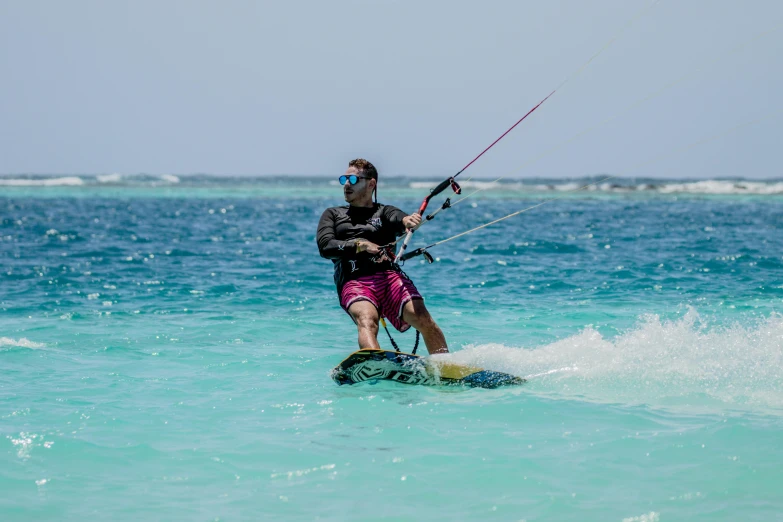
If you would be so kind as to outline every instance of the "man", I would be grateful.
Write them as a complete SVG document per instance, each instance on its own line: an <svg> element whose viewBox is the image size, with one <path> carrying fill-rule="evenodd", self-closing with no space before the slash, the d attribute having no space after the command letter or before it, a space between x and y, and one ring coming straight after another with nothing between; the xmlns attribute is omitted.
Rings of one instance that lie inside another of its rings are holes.
<svg viewBox="0 0 783 522"><path fill-rule="evenodd" d="M421 224L421 216L417 214L407 215L396 207L377 203L377 169L364 158L350 161L344 176L340 177L347 206L328 208L321 216L318 227L317 239L320 255L334 262L334 277L341 305L358 326L358 343L360 348L380 348L377 338L379 318L384 316L399 331L404 333L411 325L421 333L430 354L448 352L445 337L425 307L423 299L412 282L393 261L393 252L388 252L381 247L390 243L410 229L414 229Z"/></svg>

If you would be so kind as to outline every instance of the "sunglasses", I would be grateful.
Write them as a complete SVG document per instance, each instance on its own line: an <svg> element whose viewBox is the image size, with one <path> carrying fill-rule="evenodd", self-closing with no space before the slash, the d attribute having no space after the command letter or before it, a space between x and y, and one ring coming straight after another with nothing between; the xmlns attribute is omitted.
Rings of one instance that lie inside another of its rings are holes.
<svg viewBox="0 0 783 522"><path fill-rule="evenodd" d="M339 181L341 185L345 185L347 181L352 185L358 184L357 183L360 178L361 179L372 179L372 178L360 176L352 175L349 176L343 175L339 177Z"/></svg>

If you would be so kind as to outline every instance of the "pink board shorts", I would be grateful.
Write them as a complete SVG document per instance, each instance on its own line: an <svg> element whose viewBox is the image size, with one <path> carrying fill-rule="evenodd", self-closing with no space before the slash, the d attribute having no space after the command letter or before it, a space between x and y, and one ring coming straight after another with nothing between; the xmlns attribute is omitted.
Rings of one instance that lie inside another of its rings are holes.
<svg viewBox="0 0 783 522"><path fill-rule="evenodd" d="M398 331L403 332L409 329L410 325L402 320L403 305L412 300L423 299L411 280L397 272L389 270L349 281L343 286L340 297L341 306L348 312L348 308L355 302L365 300L373 304L378 310L380 315L388 320Z"/></svg>

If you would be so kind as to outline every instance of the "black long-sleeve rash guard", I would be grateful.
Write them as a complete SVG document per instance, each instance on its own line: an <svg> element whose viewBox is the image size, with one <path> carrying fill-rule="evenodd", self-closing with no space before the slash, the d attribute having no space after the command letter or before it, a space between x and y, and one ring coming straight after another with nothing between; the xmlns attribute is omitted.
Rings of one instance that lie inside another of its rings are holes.
<svg viewBox="0 0 783 522"><path fill-rule="evenodd" d="M390 243L406 231L402 221L408 214L393 206L375 203L372 207L362 207L344 206L328 208L323 213L318 224L317 241L320 255L334 262L334 279L339 295L345 282L364 276L387 270L394 270L395 266L389 260L377 263L372 260L374 256L366 252L356 253L356 239L367 240L380 246Z"/></svg>

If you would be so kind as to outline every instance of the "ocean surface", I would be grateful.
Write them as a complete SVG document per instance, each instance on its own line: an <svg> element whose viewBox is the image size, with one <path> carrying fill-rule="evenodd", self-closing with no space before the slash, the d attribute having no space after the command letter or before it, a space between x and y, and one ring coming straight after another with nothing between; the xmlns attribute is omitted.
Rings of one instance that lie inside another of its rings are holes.
<svg viewBox="0 0 783 522"><path fill-rule="evenodd" d="M536 180L462 183L468 198L423 226L414 237L413 247L428 244L521 209L552 200L528 212L432 249L432 266L417 257L404 266L447 336L454 360L527 377L523 387L493 390L409 386L385 383L338 387L329 371L356 347L356 329L337 301L330 262L319 257L314 238L318 218L326 207L343 204L341 188L332 178L252 178L100 175L0 177L0 518L4 521L79 520L406 520L769 521L783 516L783 181L612 179ZM412 212L436 180L397 178L380 184L379 199ZM413 333L395 335L402 348L413 345Z"/></svg>

